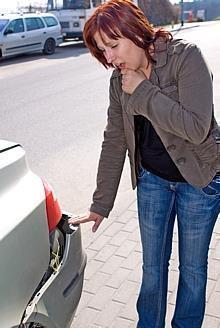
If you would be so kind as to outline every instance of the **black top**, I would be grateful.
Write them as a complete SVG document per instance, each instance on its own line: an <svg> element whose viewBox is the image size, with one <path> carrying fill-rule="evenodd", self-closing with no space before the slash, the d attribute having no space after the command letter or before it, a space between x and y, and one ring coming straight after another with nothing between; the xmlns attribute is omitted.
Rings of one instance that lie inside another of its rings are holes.
<svg viewBox="0 0 220 328"><path fill-rule="evenodd" d="M149 120L142 116L138 115L139 116L135 116L135 126L137 141L137 146L138 146L141 158L141 164L145 169L158 176L165 179L170 181L181 182L185 181L181 174L166 150L162 142Z"/></svg>

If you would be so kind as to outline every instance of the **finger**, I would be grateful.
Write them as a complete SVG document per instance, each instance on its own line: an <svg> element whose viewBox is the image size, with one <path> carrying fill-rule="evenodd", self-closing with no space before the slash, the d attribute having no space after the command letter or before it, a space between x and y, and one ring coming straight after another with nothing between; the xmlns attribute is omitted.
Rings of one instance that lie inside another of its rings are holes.
<svg viewBox="0 0 220 328"><path fill-rule="evenodd" d="M79 224L91 221L93 220L89 217L87 216L81 216L83 217L71 218L67 221L72 224Z"/></svg>
<svg viewBox="0 0 220 328"><path fill-rule="evenodd" d="M126 83L127 79L127 75L123 75L122 78L122 84Z"/></svg>
<svg viewBox="0 0 220 328"><path fill-rule="evenodd" d="M92 231L95 232L96 232L103 219L104 218L97 218L94 225L93 224Z"/></svg>
<svg viewBox="0 0 220 328"><path fill-rule="evenodd" d="M121 74L124 75L127 73L127 69L121 69Z"/></svg>

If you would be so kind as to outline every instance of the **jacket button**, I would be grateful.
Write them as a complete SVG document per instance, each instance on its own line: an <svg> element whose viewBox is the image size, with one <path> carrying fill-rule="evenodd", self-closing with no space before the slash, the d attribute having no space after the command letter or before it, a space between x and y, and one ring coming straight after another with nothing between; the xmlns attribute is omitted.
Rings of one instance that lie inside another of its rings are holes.
<svg viewBox="0 0 220 328"><path fill-rule="evenodd" d="M182 158L177 159L177 164L181 165L185 164L186 160L186 159L182 157Z"/></svg>
<svg viewBox="0 0 220 328"><path fill-rule="evenodd" d="M167 148L168 151L174 151L176 149L176 145L172 144L171 146L170 144Z"/></svg>

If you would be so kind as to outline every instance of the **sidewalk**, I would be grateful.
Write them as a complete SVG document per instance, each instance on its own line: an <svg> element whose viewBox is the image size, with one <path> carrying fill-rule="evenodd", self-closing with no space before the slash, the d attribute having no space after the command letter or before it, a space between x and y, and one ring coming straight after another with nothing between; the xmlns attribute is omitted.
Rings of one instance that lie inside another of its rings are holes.
<svg viewBox="0 0 220 328"><path fill-rule="evenodd" d="M91 226L83 225L83 242L87 252L88 260L85 275L84 286L82 296L72 328L135 328L137 320L136 307L136 301L140 285L141 277L141 254L138 223L137 218L135 195L134 191L128 191L116 202L115 209L110 218L105 220L94 235L91 231ZM220 328L220 219L218 219L212 239L209 256L209 265L206 313L203 328ZM170 323L174 306L178 276L177 233L175 227L173 243L173 250L170 263L167 321L166 328L171 328Z"/></svg>

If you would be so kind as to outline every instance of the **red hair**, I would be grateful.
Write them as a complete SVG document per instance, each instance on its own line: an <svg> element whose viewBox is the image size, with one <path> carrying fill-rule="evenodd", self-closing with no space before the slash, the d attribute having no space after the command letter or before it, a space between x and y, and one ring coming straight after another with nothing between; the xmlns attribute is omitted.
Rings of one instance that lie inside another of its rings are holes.
<svg viewBox="0 0 220 328"><path fill-rule="evenodd" d="M157 38L162 37L167 41L173 37L169 32L162 29L155 31L140 8L138 7L132 2L128 0L109 0L97 8L92 16L87 21L84 27L83 35L85 44L88 48L93 56L95 56L106 68L113 67L113 64L107 62L101 50L99 50L94 39L94 34L97 32L106 34L111 39L117 40L122 37L129 39L139 47L145 50L148 60L152 60L149 51L149 47Z"/></svg>

